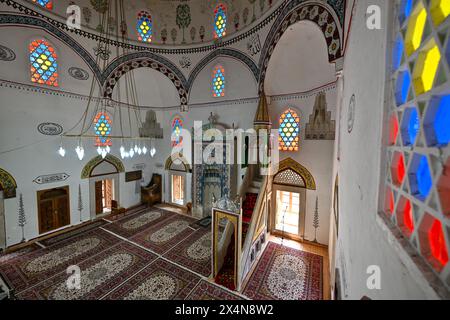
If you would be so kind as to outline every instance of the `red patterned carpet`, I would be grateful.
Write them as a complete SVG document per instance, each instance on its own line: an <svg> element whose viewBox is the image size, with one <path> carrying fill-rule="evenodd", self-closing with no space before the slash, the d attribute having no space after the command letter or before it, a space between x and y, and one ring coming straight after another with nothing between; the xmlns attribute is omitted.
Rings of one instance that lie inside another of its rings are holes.
<svg viewBox="0 0 450 320"><path fill-rule="evenodd" d="M186 300L243 300L243 298L229 292L206 281L202 280L196 287L189 295Z"/></svg>
<svg viewBox="0 0 450 320"><path fill-rule="evenodd" d="M196 231L190 236L177 245L163 256L168 259L206 277L208 277L211 273L211 230L202 228Z"/></svg>
<svg viewBox="0 0 450 320"><path fill-rule="evenodd" d="M248 282L243 292L247 297L257 300L319 300L323 299L323 258L317 255L285 247L270 241Z"/></svg>
<svg viewBox="0 0 450 320"><path fill-rule="evenodd" d="M215 278L215 282L231 290L235 290L236 288L234 282L235 273L234 268L234 256L235 248L234 241L231 241L228 247L226 257L225 255L224 261L222 267L218 273Z"/></svg>
<svg viewBox="0 0 450 320"><path fill-rule="evenodd" d="M63 271L56 276L37 285L17 295L18 299L29 300L96 300L103 296L128 279L157 258L157 256L129 243L123 242L109 249L103 251L78 265L81 271L80 289L76 290L68 290L66 282L69 276Z"/></svg>
<svg viewBox="0 0 450 320"><path fill-rule="evenodd" d="M156 225L172 217L176 216L176 214L172 212L156 208L141 210L133 214L127 215L120 219L114 222L103 227L105 229L110 231L123 237L128 238L137 234L148 228Z"/></svg>
<svg viewBox="0 0 450 320"><path fill-rule="evenodd" d="M258 194L252 193L246 193L245 201L243 203L243 208L242 206L243 212L243 222L246 223L250 223L253 213L254 208L257 200Z"/></svg>
<svg viewBox="0 0 450 320"><path fill-rule="evenodd" d="M109 248L120 242L120 239L98 228L97 229L77 235L66 240L59 242L47 248L35 250L27 254L21 255L4 263L0 263L0 272L10 288L14 289L16 294L26 288L45 280L67 269L67 267L78 263L84 260L95 255L101 251Z"/></svg>
<svg viewBox="0 0 450 320"><path fill-rule="evenodd" d="M172 217L163 221L163 222L148 228L130 239L132 241L159 254L163 254L169 250L181 241L190 235L195 231L189 225L193 223L195 219L186 216L176 215Z"/></svg>
<svg viewBox="0 0 450 320"><path fill-rule="evenodd" d="M130 279L121 286L104 298L107 300L184 300L201 279L198 276L164 260L158 259L153 263L135 276Z"/></svg>

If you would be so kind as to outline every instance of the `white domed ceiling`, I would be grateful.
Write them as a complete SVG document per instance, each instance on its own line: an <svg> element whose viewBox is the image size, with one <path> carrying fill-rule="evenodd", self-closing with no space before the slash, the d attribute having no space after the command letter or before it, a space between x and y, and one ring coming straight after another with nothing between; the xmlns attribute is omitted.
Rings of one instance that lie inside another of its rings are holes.
<svg viewBox="0 0 450 320"><path fill-rule="evenodd" d="M132 40L138 41L138 33L136 29L138 14L143 11L150 13L152 22L151 31L152 35L151 44L182 45L206 42L214 40L214 11L219 4L223 4L226 9L226 36L235 33L256 21L281 0L224 0L220 1L202 0L123 0L128 32L128 37ZM100 13L108 11L110 16L108 31L116 34L118 27L115 10L116 4L122 2L118 0L79 0L75 1L65 0L53 1L53 12L61 16L66 16L66 10L69 4L75 4L80 6L82 10L82 27L93 30L101 31L100 18Z"/></svg>

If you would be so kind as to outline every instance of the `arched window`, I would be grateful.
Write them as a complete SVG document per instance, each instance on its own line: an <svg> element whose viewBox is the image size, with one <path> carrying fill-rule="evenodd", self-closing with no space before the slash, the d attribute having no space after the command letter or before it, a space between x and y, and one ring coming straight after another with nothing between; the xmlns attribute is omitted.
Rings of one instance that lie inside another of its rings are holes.
<svg viewBox="0 0 450 320"><path fill-rule="evenodd" d="M217 65L213 70L212 82L213 92L213 96L216 97L224 97L225 95L225 72L224 68L220 65Z"/></svg>
<svg viewBox="0 0 450 320"><path fill-rule="evenodd" d="M99 112L95 118L94 121L94 127L95 133L97 137L96 138L95 146L99 147L103 147L112 146L112 142L110 137L112 129L112 123L108 114L104 112Z"/></svg>
<svg viewBox="0 0 450 320"><path fill-rule="evenodd" d="M299 147L300 119L296 112L290 108L284 112L281 116L279 120L279 151L298 151Z"/></svg>
<svg viewBox="0 0 450 320"><path fill-rule="evenodd" d="M54 48L50 45L48 41L44 40L36 40L31 42L29 47L30 57L31 81L36 83L43 84L56 87L58 86L58 73L57 56Z"/></svg>
<svg viewBox="0 0 450 320"><path fill-rule="evenodd" d="M34 3L37 3L42 6L46 8L47 9L52 10L53 8L53 1L51 0L33 0Z"/></svg>
<svg viewBox="0 0 450 320"><path fill-rule="evenodd" d="M173 118L172 123L172 136L173 138L172 143L172 147L175 147L179 145L182 141L182 137L183 119L178 115L177 115Z"/></svg>
<svg viewBox="0 0 450 320"><path fill-rule="evenodd" d="M216 39L221 38L226 35L227 15L226 9L225 5L221 4L219 4L216 8L214 12L214 36Z"/></svg>
<svg viewBox="0 0 450 320"><path fill-rule="evenodd" d="M152 19L150 13L149 13L145 11L142 11L138 13L137 24L138 40L144 42L151 42L152 40Z"/></svg>

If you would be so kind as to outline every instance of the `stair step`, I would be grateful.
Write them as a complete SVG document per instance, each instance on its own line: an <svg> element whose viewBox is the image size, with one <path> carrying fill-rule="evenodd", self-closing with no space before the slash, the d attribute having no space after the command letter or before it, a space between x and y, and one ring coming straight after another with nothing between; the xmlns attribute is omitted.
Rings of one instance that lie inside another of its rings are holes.
<svg viewBox="0 0 450 320"><path fill-rule="evenodd" d="M262 184L262 181L258 181L254 180L253 182L252 180L251 186L259 188L261 188Z"/></svg>
<svg viewBox="0 0 450 320"><path fill-rule="evenodd" d="M258 194L260 190L259 188L251 187L250 187L248 191L249 192Z"/></svg>

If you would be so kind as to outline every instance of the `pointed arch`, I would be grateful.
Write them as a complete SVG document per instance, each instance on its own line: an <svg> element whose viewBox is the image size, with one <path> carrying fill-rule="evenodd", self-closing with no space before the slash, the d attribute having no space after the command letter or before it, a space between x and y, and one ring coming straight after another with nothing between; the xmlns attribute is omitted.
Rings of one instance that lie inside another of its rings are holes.
<svg viewBox="0 0 450 320"><path fill-rule="evenodd" d="M5 199L12 198L14 198L16 195L17 184L15 179L14 179L12 175L5 170L1 168L0 169L0 190L3 190Z"/></svg>
<svg viewBox="0 0 450 320"><path fill-rule="evenodd" d="M328 47L328 59L330 63L335 62L343 57L343 28L339 17L332 6L328 3L306 2L299 0L294 0L285 6L270 30L269 35L266 39L260 56L259 65L260 70L259 87L259 92L264 91L264 82L269 61L278 42L286 31L288 27L300 21L307 20L317 24L322 31Z"/></svg>
<svg viewBox="0 0 450 320"><path fill-rule="evenodd" d="M304 182L305 188L311 190L316 190L316 184L315 180L313 176L308 169L293 159L289 157L281 161L278 165L278 170L276 174L274 176L275 178L279 175L283 173L284 171L291 170L295 173L299 175L300 175Z"/></svg>
<svg viewBox="0 0 450 320"><path fill-rule="evenodd" d="M168 157L165 163L165 170L171 170L178 171L191 172L191 167L187 159L180 153L178 154L174 154ZM174 169L174 165L176 166L180 166L180 164L184 167L184 170ZM181 162L182 163L175 163L177 162Z"/></svg>
<svg viewBox="0 0 450 320"><path fill-rule="evenodd" d="M125 168L121 160L118 158L110 154L109 154L103 159L100 155L95 157L88 162L83 169L81 175L81 179L87 179L91 177L92 172L99 164L103 162L107 162L114 166L117 170L118 173L123 172L125 172Z"/></svg>

